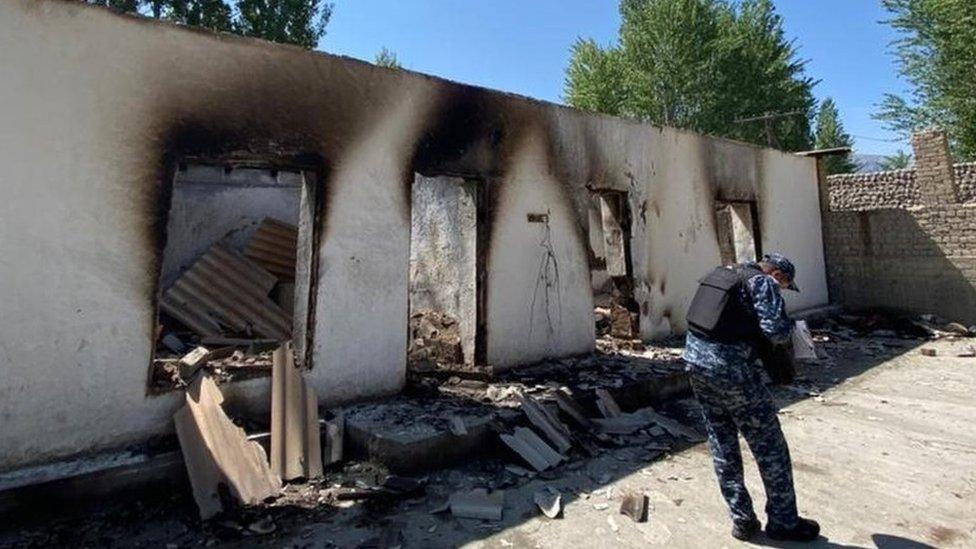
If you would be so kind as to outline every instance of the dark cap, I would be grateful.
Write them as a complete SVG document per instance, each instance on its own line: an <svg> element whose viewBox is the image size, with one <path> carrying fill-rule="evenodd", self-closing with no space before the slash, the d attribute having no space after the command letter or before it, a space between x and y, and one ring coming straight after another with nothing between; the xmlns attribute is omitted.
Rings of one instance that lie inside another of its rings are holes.
<svg viewBox="0 0 976 549"><path fill-rule="evenodd" d="M777 253L773 253L764 255L762 262L770 265L782 272L790 281L788 288L789 289L799 292L799 288L795 285L795 276L796 270L794 265L789 259L782 255Z"/></svg>

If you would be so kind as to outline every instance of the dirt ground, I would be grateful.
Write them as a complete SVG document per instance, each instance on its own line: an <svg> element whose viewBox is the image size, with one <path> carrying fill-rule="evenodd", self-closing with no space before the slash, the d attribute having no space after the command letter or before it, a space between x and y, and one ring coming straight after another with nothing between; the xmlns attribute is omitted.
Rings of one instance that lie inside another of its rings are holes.
<svg viewBox="0 0 976 549"><path fill-rule="evenodd" d="M100 502L89 508L34 510L31 515L8 518L0 526L0 546L176 547L488 547L730 547L742 545L728 535L729 526L705 444L675 444L672 451L653 451L653 445L604 449L592 459L579 456L554 471L524 477L505 471L515 460L488 459L428 475L426 494L391 500L333 503L316 497L339 477L367 479L383 475L366 464L353 464L319 484L293 485L274 507L244 511L233 517L201 524L185 487L174 486L134 499ZM801 513L822 522L823 535L814 547L972 547L976 542L976 402L976 358L955 357L976 340L963 338L932 341L901 337L880 329L863 336L845 328L821 333L819 347L825 358L802 366L800 379L793 387L773 389L792 454ZM432 513L456 490L482 487L506 490L502 521L479 521ZM650 498L649 521L638 524L618 512L626 492L642 492ZM547 486L560 491L564 507L560 519L546 519L533 504L533 493ZM752 457L746 452L747 480L761 518L764 498ZM759 535L757 545L785 546ZM920 354L923 347L937 350L934 357ZM678 405L693 409L693 400Z"/></svg>

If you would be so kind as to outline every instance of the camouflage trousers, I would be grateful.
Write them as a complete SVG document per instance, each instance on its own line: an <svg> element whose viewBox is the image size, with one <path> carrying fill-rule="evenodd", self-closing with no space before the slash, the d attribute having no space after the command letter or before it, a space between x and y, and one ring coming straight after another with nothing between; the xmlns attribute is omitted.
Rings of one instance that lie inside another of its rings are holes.
<svg viewBox="0 0 976 549"><path fill-rule="evenodd" d="M741 431L757 462L767 497L766 511L769 524L789 529L797 524L798 518L790 455L769 392L763 384L757 368L749 367L753 375L745 375L734 381L721 376L713 376L703 372L689 372L691 385L701 406L708 435L709 446L721 492L729 508L732 521L742 523L756 519L753 504L744 482L743 464L738 435Z"/></svg>

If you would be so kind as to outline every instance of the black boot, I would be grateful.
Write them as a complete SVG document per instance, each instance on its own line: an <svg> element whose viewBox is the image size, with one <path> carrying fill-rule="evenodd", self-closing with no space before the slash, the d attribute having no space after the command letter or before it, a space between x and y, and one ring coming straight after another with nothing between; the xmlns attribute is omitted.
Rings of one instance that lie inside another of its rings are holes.
<svg viewBox="0 0 976 549"><path fill-rule="evenodd" d="M733 525L731 535L738 540L746 541L752 538L755 533L761 529L761 524L757 519L753 518L752 521L746 522L733 522Z"/></svg>
<svg viewBox="0 0 976 549"><path fill-rule="evenodd" d="M799 518L797 525L789 529L784 529L771 525L767 525L766 530L767 535L774 540L793 541L799 541L801 542L812 541L818 538L820 531L820 527L818 523L812 520L803 518Z"/></svg>

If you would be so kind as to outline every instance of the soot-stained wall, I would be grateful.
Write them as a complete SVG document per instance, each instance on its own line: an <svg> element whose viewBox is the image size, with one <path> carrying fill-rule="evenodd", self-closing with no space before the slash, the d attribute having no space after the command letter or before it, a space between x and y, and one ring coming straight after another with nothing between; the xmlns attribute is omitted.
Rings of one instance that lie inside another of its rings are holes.
<svg viewBox="0 0 976 549"><path fill-rule="evenodd" d="M631 242L642 335L648 338L684 330L684 310L698 276L720 260L713 215L715 200L757 200L764 249L790 253L797 262L803 295L789 297L791 308L818 305L826 300L814 160L673 130L657 128L320 53L117 15L107 10L58 0L10 0L0 3L0 120L0 176L6 196L0 205L5 230L0 240L0 293L4 298L3 328L0 333L0 469L136 442L172 431L171 415L179 405L181 394L147 395L147 375L174 166L188 156L214 157L241 151L316 171L321 204L315 229L318 266L311 331L313 367L307 376L325 406L397 392L403 385L406 365L411 188L415 173L464 177L483 183L484 234L478 239L485 267L483 343L487 362L502 369L542 358L588 352L594 347L589 255L589 188L627 191L633 217ZM226 402L233 413L265 414L270 402L267 379L225 385ZM529 213L546 213L546 223L528 223Z"/></svg>

